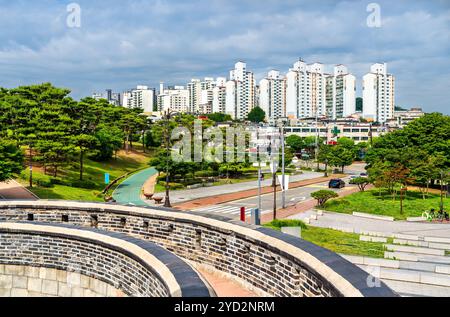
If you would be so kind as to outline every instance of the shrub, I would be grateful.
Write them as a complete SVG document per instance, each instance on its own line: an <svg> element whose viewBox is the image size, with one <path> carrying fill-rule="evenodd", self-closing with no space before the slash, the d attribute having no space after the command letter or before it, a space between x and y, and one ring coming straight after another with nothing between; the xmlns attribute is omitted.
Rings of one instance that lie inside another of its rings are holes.
<svg viewBox="0 0 450 317"><path fill-rule="evenodd" d="M326 202L331 199L339 197L339 196L336 192L328 190L321 190L311 194L311 197L317 200L318 202L318 206L323 207Z"/></svg>
<svg viewBox="0 0 450 317"><path fill-rule="evenodd" d="M291 227L300 227L303 229L307 229L307 225L303 222L300 220L281 220L275 219L277 220L272 221L269 225L276 228Z"/></svg>
<svg viewBox="0 0 450 317"><path fill-rule="evenodd" d="M83 180L85 181L76 180L78 181L73 181L71 182L71 186L73 187L85 189L95 189L98 187L96 183L92 181L88 180Z"/></svg>

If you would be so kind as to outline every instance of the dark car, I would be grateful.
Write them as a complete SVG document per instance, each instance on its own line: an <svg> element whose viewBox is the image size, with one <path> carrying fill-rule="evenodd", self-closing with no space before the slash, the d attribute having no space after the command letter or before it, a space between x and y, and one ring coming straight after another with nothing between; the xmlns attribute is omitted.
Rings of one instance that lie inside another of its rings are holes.
<svg viewBox="0 0 450 317"><path fill-rule="evenodd" d="M341 179L331 179L329 183L329 188L333 188L340 189L345 187L346 185L346 183Z"/></svg>

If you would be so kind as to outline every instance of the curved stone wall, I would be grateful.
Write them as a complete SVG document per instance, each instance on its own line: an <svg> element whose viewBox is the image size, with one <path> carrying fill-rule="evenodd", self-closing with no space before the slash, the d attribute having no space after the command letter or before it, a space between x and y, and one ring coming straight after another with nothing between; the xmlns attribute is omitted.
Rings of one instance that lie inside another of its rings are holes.
<svg viewBox="0 0 450 317"><path fill-rule="evenodd" d="M126 297L127 295L122 291L100 280L78 273L42 267L38 267L18 265L0 265L0 297Z"/></svg>
<svg viewBox="0 0 450 317"><path fill-rule="evenodd" d="M209 296L213 294L209 287L195 271L186 263L171 253L152 243L143 241L121 234L86 228L76 228L72 226L36 223L0 223L0 264L5 265L5 272L0 287L7 291L9 279L14 283L14 277L25 276L25 271L33 273L31 268L39 269L39 278L27 275L27 290L36 293L48 293L57 296L59 291L57 287L63 288L68 285L57 284L57 271L67 271L69 280L75 282L74 287L79 287L83 276L95 279L89 282L89 286L83 285L86 290L95 290L96 294L107 295L106 284L110 286L110 294L116 289L121 290L126 296L143 297L154 297ZM16 276L8 277L7 270L12 267L16 269ZM11 284L11 291L18 288Z"/></svg>
<svg viewBox="0 0 450 317"><path fill-rule="evenodd" d="M233 277L261 294L275 296L346 296L350 297L373 296L398 296L382 283L381 287L371 288L370 276L365 272L336 254L298 238L288 236L269 229L249 226L239 222L209 218L191 213L183 213L153 208L142 208L103 204L51 201L40 201L36 202L0 202L0 221L20 221L63 222L73 225L94 227L104 230L123 233L141 239L151 241L189 261Z"/></svg>

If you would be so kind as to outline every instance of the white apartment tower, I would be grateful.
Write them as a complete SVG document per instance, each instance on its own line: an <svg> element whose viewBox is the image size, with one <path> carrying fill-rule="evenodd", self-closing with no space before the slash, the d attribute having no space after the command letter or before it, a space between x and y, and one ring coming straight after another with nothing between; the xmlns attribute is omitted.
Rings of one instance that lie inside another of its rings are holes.
<svg viewBox="0 0 450 317"><path fill-rule="evenodd" d="M288 117L295 118L300 118L322 116L326 114L326 76L324 72L324 65L320 63L316 63L307 65L304 61L299 60L290 71L286 74L286 113Z"/></svg>
<svg viewBox="0 0 450 317"><path fill-rule="evenodd" d="M334 74L327 77L326 97L327 99L327 116L335 120L338 118L344 118L356 113L356 77L348 72L348 68L343 65L337 65L334 69Z"/></svg>
<svg viewBox="0 0 450 317"><path fill-rule="evenodd" d="M213 89L213 93L212 112L215 113L225 113L226 103L226 78L222 77L218 77L216 81L216 85Z"/></svg>
<svg viewBox="0 0 450 317"><path fill-rule="evenodd" d="M190 97L189 89L186 90L184 86L177 86L165 89L162 85L161 89L162 93L158 97L158 110L164 112L168 111L172 111L182 113L186 113L190 111L190 107L189 103Z"/></svg>
<svg viewBox="0 0 450 317"><path fill-rule="evenodd" d="M205 78L204 81L197 79L192 79L190 83L186 86L189 92L189 111L192 113L199 113L206 114L212 112L213 90L216 84L213 78Z"/></svg>
<svg viewBox="0 0 450 317"><path fill-rule="evenodd" d="M268 73L268 76L260 81L259 90L259 106L265 111L266 115L266 120L271 121L284 117L285 117L285 107L286 93L285 86L286 88L284 77L280 75L280 71L273 70Z"/></svg>
<svg viewBox="0 0 450 317"><path fill-rule="evenodd" d="M234 119L246 119L249 113L255 107L255 82L254 73L247 71L246 63L242 62L235 63L235 69L230 72L230 79L226 84L226 98L225 113L230 115Z"/></svg>
<svg viewBox="0 0 450 317"><path fill-rule="evenodd" d="M135 89L122 93L122 106L129 108L141 108L145 113L153 112L156 97L156 93L154 89L150 89L148 86L144 86L140 85Z"/></svg>
<svg viewBox="0 0 450 317"><path fill-rule="evenodd" d="M395 102L395 77L391 74L387 74L387 64L382 64L378 63L371 66L371 71L363 77L363 100L364 104L363 109L363 117L366 119L372 120L376 122L384 123L388 120L394 118Z"/></svg>

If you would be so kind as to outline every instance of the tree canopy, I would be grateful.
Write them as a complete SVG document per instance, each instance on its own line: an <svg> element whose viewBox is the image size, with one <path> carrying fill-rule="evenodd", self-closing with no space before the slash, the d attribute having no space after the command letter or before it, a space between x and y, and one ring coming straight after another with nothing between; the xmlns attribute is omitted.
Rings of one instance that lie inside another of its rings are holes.
<svg viewBox="0 0 450 317"><path fill-rule="evenodd" d="M261 123L265 121L266 115L266 114L263 109L258 106L254 108L253 108L248 115L247 119L252 122L255 123Z"/></svg>

